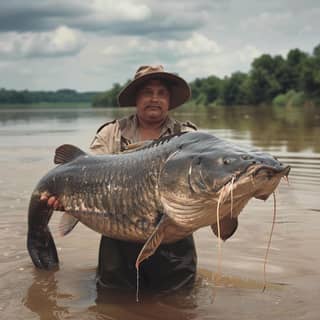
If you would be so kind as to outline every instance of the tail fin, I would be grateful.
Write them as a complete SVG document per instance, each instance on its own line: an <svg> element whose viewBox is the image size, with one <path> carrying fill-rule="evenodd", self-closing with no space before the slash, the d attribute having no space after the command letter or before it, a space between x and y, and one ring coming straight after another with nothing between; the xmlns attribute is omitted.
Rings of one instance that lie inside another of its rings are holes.
<svg viewBox="0 0 320 320"><path fill-rule="evenodd" d="M34 192L32 195L29 206L28 220L28 224L27 247L31 258L34 264L37 268L46 269L50 269L57 268L59 263L56 247L48 226L49 221L52 215L53 209L48 206L47 201L41 201L40 196L38 192Z"/></svg>

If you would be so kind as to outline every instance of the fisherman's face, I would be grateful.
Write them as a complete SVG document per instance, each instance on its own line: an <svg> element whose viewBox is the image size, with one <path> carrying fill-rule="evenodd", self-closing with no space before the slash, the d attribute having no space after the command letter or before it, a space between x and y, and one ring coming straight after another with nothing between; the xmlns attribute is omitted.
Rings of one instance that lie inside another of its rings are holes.
<svg viewBox="0 0 320 320"><path fill-rule="evenodd" d="M168 112L170 103L170 93L167 87L161 81L157 80L150 80L143 85L137 93L136 103L137 113L139 120L149 123L158 123L164 120L168 116Z"/></svg>

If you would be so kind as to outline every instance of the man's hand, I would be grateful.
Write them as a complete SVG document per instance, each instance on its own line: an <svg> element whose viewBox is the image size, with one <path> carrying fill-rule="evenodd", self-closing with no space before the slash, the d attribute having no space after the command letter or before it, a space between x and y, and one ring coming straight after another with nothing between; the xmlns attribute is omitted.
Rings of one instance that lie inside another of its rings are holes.
<svg viewBox="0 0 320 320"><path fill-rule="evenodd" d="M53 210L64 211L64 207L63 206L60 202L56 196L52 196L42 195L40 199L42 201L48 202L47 203L48 207L55 209Z"/></svg>

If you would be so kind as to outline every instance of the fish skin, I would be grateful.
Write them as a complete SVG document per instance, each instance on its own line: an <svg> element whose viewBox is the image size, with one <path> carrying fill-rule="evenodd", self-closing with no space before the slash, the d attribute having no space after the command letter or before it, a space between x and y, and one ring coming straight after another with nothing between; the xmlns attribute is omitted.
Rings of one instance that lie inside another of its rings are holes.
<svg viewBox="0 0 320 320"><path fill-rule="evenodd" d="M189 132L159 139L153 142L145 143L143 147L117 155L106 155L92 156L73 146L63 145L56 150L55 163L60 164L50 171L40 180L31 197L28 216L28 231L27 246L32 260L37 268L51 269L57 267L59 262L54 242L48 226L53 210L43 199L53 196L59 201L60 209L78 219L89 228L107 236L122 240L146 243L137 260L136 266L153 253L161 242L171 243L185 237L204 225L214 226L217 222L215 213L219 192L233 179L238 189L243 190L241 182L249 168L257 168L256 172L269 170L271 176L269 184L266 174L257 174L263 182L253 188L248 181L248 177L243 179L251 191L246 195L238 195L240 199L235 219L249 199L257 195L265 199L278 184L282 175L287 175L290 169L268 154L239 147L204 132ZM228 222L228 204L221 213L221 219L228 228L221 236L223 241L234 233L238 225L237 221ZM266 184L271 191L263 192Z"/></svg>

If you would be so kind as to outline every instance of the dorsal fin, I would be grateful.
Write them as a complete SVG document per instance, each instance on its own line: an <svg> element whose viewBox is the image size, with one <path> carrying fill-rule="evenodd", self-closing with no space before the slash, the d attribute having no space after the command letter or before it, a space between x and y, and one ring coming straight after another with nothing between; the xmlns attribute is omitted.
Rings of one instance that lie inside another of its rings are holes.
<svg viewBox="0 0 320 320"><path fill-rule="evenodd" d="M59 146L55 151L54 163L57 164L63 164L71 161L80 156L86 155L86 153L80 149L72 145L66 144Z"/></svg>
<svg viewBox="0 0 320 320"><path fill-rule="evenodd" d="M159 139L151 140L146 140L144 144L140 147L135 150L142 150L158 146L158 145L163 144L170 141L172 139L176 137L178 137L188 132L184 131L182 132L180 132L165 136L160 137Z"/></svg>

